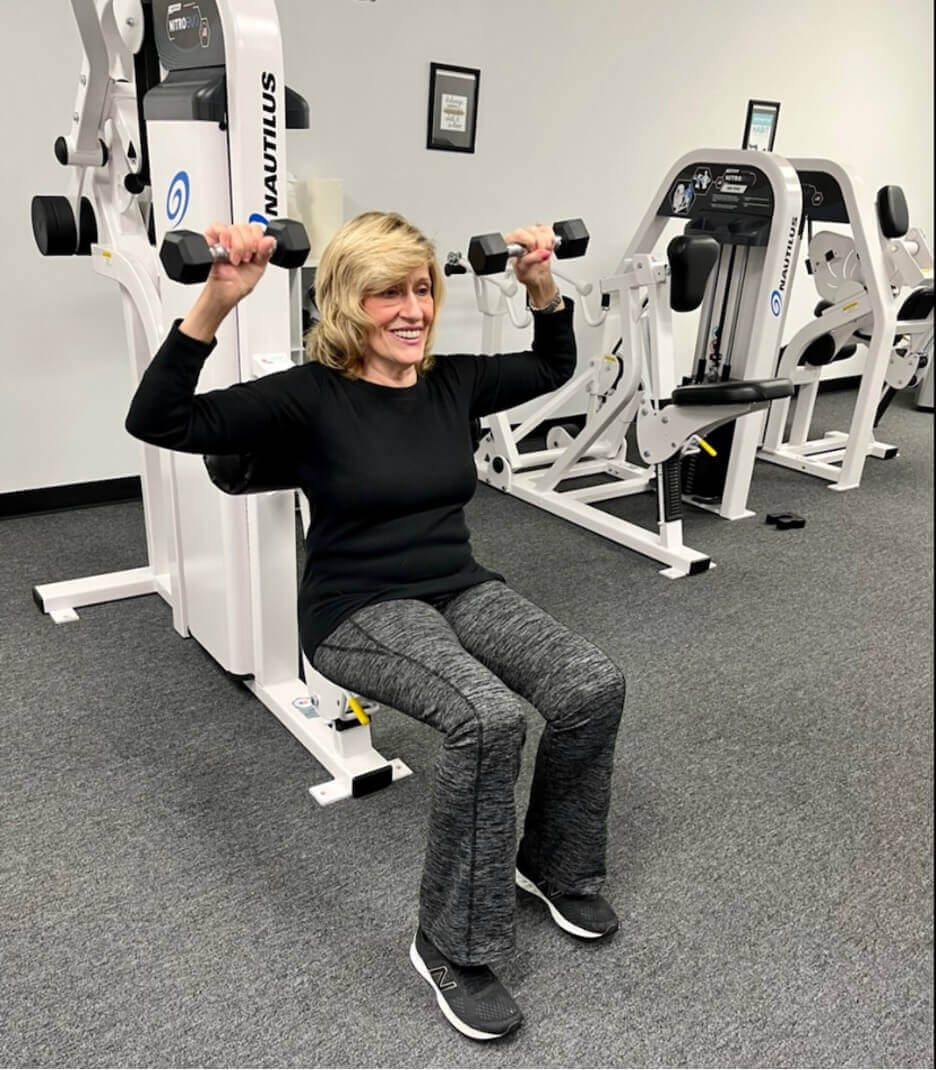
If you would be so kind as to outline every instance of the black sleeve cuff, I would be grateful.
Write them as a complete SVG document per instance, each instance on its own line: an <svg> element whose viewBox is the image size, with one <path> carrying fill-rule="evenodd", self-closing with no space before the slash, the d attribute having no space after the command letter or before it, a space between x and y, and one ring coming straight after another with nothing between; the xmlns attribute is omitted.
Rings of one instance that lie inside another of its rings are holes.
<svg viewBox="0 0 936 1070"><path fill-rule="evenodd" d="M563 295L564 307L556 312L548 313L539 313L533 312L534 340L534 349L538 350L543 346L551 347L557 343L561 349L568 345L568 338L574 337L573 328L574 302L568 297Z"/></svg>
<svg viewBox="0 0 936 1070"><path fill-rule="evenodd" d="M563 308L553 312L538 312L534 309L530 309L533 315L533 321L537 331L542 327L546 327L551 323L560 324L564 327L570 327L574 310L574 303L572 299L563 294Z"/></svg>
<svg viewBox="0 0 936 1070"><path fill-rule="evenodd" d="M178 318L173 323L167 339L172 348L182 353L196 357L203 362L217 345L217 338L213 338L211 342L206 343L193 338L179 329L183 318Z"/></svg>

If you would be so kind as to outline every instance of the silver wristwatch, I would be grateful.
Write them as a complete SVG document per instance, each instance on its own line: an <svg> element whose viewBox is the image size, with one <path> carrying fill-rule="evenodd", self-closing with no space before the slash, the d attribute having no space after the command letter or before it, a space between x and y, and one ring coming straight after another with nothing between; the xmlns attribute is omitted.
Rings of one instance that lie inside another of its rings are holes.
<svg viewBox="0 0 936 1070"><path fill-rule="evenodd" d="M562 301L562 295L558 288L555 294L544 306L538 307L531 304L528 305L530 311L538 313L552 313L558 308Z"/></svg>

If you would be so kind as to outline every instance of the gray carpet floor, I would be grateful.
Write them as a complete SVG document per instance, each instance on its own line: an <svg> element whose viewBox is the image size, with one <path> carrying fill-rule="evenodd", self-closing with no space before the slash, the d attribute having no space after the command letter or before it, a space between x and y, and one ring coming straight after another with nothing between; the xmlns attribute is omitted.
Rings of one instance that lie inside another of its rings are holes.
<svg viewBox="0 0 936 1070"><path fill-rule="evenodd" d="M894 402L879 435L902 446L898 460L867 462L862 488L842 495L805 476L759 463L750 501L758 517L733 523L691 510L685 540L718 562L709 574L673 582L656 575L659 565L483 486L469 508L476 556L561 620L593 640L624 666L630 687L616 757L606 894L621 914L621 930L607 946L583 946L559 931L526 895L518 899L518 950L497 969L527 1015L521 1032L495 1045L473 1044L446 1024L406 956L414 925L437 735L397 711L380 711L373 728L377 748L410 764L415 775L372 797L320 809L306 790L325 773L243 686L226 676L196 644L173 633L168 607L156 595L84 609L79 623L56 627L32 605L33 584L142 565L142 508L133 503L0 521L0 803L0 1061L6 1066L508 1067L739 1066L933 1066L933 420L907 398ZM819 426L845 428L851 393L821 396ZM517 798L523 814L541 722L533 709ZM794 510L808 518L804 531L778 532L762 522L770 509ZM654 504L630 500L611 509L649 522Z"/></svg>

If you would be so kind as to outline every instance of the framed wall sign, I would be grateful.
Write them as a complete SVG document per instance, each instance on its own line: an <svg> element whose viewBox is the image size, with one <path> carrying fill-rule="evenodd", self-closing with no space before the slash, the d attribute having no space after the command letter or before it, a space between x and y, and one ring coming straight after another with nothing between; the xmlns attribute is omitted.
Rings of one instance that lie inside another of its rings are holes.
<svg viewBox="0 0 936 1070"><path fill-rule="evenodd" d="M480 70L432 62L430 68L428 116L427 149L473 153L475 149L475 141Z"/></svg>
<svg viewBox="0 0 936 1070"><path fill-rule="evenodd" d="M780 102L759 100L749 100L748 104L742 148L769 152L773 150L780 106Z"/></svg>

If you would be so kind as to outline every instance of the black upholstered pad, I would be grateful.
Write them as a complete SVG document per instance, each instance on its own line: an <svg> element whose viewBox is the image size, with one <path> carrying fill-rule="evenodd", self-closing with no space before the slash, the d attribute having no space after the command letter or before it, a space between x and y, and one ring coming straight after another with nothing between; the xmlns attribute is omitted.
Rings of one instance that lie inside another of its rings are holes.
<svg viewBox="0 0 936 1070"><path fill-rule="evenodd" d="M746 381L732 380L718 383L689 385L675 388L672 395L673 404L680 406L707 405L723 405L773 400L793 396L794 386L790 379L778 378Z"/></svg>
<svg viewBox="0 0 936 1070"><path fill-rule="evenodd" d="M910 293L903 303L898 313L898 320L919 320L926 319L934 309L934 292L931 284L917 289Z"/></svg>

